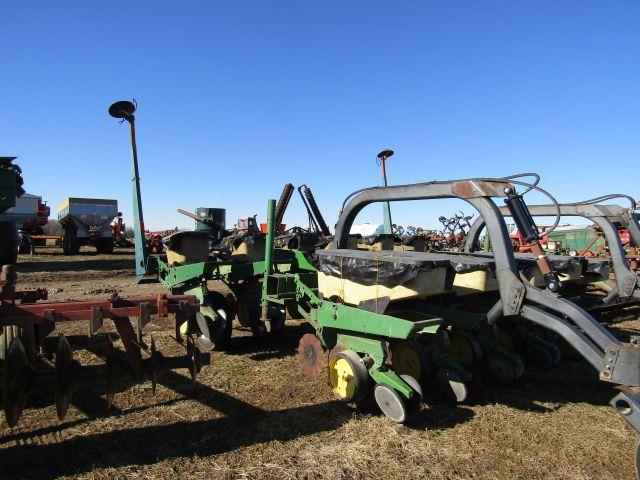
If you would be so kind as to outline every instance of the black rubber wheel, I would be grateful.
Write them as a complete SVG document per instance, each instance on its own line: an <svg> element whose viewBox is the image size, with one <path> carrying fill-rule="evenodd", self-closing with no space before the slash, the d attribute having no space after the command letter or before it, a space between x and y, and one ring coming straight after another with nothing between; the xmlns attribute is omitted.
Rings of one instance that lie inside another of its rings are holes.
<svg viewBox="0 0 640 480"><path fill-rule="evenodd" d="M485 366L487 371L495 380L504 385L512 385L516 380L516 371L508 358L502 355L493 354L488 356L485 362Z"/></svg>
<svg viewBox="0 0 640 480"><path fill-rule="evenodd" d="M32 246L32 242L29 236L27 235L22 235L20 236L19 245L19 253L22 254L29 254L33 252L31 252Z"/></svg>
<svg viewBox="0 0 640 480"><path fill-rule="evenodd" d="M244 327L249 327L258 321L260 317L260 291L261 286L258 281L248 281L241 284L238 289L234 291L237 301L236 310L239 323Z"/></svg>
<svg viewBox="0 0 640 480"><path fill-rule="evenodd" d="M436 373L436 384L448 403L456 404L464 402L468 398L469 392L469 388L457 372L451 369L445 368L440 368Z"/></svg>
<svg viewBox="0 0 640 480"><path fill-rule="evenodd" d="M416 341L412 340L403 340L395 342L391 345L391 361L394 372L401 376L407 375L412 377L423 385L429 378L432 370L431 361L423 345Z"/></svg>
<svg viewBox="0 0 640 480"><path fill-rule="evenodd" d="M554 366L554 355L546 348L537 344L531 344L526 347L525 352L527 363L530 367L548 370Z"/></svg>
<svg viewBox="0 0 640 480"><path fill-rule="evenodd" d="M63 253L66 255L74 255L79 253L80 247L77 237L76 233L73 231L69 231L64 234L62 241Z"/></svg>
<svg viewBox="0 0 640 480"><path fill-rule="evenodd" d="M250 327L254 336L261 338L273 338L281 334L284 328L286 316L285 310L274 308L269 308L269 318L271 322L271 329L268 333L264 324L261 320L259 315L257 319Z"/></svg>
<svg viewBox="0 0 640 480"><path fill-rule="evenodd" d="M18 249L18 234L16 226L13 221L0 221L0 265L11 265L17 263Z"/></svg>
<svg viewBox="0 0 640 480"><path fill-rule="evenodd" d="M225 320L224 325L213 329L213 340L215 344L214 350L223 350L229 347L231 339L233 327L233 319L235 315L234 308L229 303L226 297L222 294L218 292L208 292L206 302L221 315L223 311L226 317Z"/></svg>
<svg viewBox="0 0 640 480"><path fill-rule="evenodd" d="M107 238L100 238L96 240L96 247L97 253L102 254L109 254L113 253L114 247L114 240L111 236Z"/></svg>

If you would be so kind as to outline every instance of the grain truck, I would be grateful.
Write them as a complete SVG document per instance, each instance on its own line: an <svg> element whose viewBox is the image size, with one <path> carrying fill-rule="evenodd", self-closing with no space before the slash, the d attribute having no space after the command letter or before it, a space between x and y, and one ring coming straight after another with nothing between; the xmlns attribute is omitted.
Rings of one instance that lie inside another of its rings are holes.
<svg viewBox="0 0 640 480"><path fill-rule="evenodd" d="M119 214L117 200L88 198L78 198L70 197L58 207L58 220L65 231L62 240L64 254L77 254L83 245L90 245L95 247L98 253L112 253L114 246L114 240L111 225L112 220Z"/></svg>

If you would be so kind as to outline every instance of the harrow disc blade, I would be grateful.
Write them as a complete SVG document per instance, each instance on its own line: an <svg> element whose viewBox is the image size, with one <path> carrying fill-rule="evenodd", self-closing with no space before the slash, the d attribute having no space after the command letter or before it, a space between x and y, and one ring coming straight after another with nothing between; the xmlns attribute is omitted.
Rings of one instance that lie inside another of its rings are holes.
<svg viewBox="0 0 640 480"><path fill-rule="evenodd" d="M324 350L320 342L315 335L309 333L302 336L297 349L301 368L304 374L311 377L321 376L324 362Z"/></svg>
<svg viewBox="0 0 640 480"><path fill-rule="evenodd" d="M68 341L64 335L60 335L55 356L54 385L54 391L57 415L60 420L64 419L66 415L74 392L77 385L78 373L80 366L73 358L72 350Z"/></svg>
<svg viewBox="0 0 640 480"><path fill-rule="evenodd" d="M207 319L201 312L197 312L195 315L197 325L200 332L198 339L199 342L205 350L210 351L215 347L215 343L212 340L212 335L208 324Z"/></svg>
<svg viewBox="0 0 640 480"><path fill-rule="evenodd" d="M11 342L6 352L3 371L2 393L3 407L7 423L11 427L16 426L25 407L28 398L29 386L28 365L26 351L20 339L14 338Z"/></svg>

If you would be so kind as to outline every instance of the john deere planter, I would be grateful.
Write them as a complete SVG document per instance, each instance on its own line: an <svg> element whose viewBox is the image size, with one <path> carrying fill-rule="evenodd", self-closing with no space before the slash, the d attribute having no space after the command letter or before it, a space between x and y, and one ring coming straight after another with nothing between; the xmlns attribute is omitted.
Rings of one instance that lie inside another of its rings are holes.
<svg viewBox="0 0 640 480"><path fill-rule="evenodd" d="M494 179L468 179L365 189L353 195L340 214L334 240L327 249L316 251L317 261L312 265L302 253L294 252L291 263L266 265L264 282L263 307L284 307L298 311L314 328L315 334L301 338L298 350L303 371L310 375L319 375L327 364L329 384L335 395L346 401L359 402L371 395L385 415L395 422L404 422L416 412L422 400L422 387L433 381L451 401L464 401L474 388L478 375L484 372L506 384L523 376L525 354L529 365L547 368L557 363L563 354L555 339L561 338L594 367L601 380L619 387L619 392L611 401L612 406L636 431L640 426L640 405L636 390L640 385L640 349L635 338L629 343L622 343L578 305L560 296L562 272L575 267L539 252L532 258L515 258L503 216L493 199L504 200L520 231L532 244L539 243L539 232L517 188L523 184L528 192L531 185L509 177ZM482 218L491 239L492 253L434 253L390 250L372 251L349 248L349 231L357 215L366 205L376 202L407 201L456 197L468 202ZM484 296L481 301L465 302L465 288L479 288L478 273L485 284L489 280L495 285L493 297ZM526 268L535 272L538 282L532 282L520 272ZM267 252L273 249L273 228L267 237Z"/></svg>

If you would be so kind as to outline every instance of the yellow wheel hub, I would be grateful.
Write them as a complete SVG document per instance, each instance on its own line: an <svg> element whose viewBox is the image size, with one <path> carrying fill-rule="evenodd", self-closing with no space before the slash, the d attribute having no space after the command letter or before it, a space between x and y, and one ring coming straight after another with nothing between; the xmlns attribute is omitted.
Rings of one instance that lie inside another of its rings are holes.
<svg viewBox="0 0 640 480"><path fill-rule="evenodd" d="M354 397L356 386L356 381L355 374L348 360L340 357L336 357L331 359L329 366L329 377L332 390L340 399L349 400Z"/></svg>
<svg viewBox="0 0 640 480"><path fill-rule="evenodd" d="M398 343L393 347L392 354L392 360L393 370L400 375L406 374L416 379L421 379L424 372L423 371L421 356L412 345L405 343Z"/></svg>
<svg viewBox="0 0 640 480"><path fill-rule="evenodd" d="M449 335L450 340L449 353L453 359L464 365L474 365L476 361L476 353L473 344L466 338L462 335L454 332Z"/></svg>

